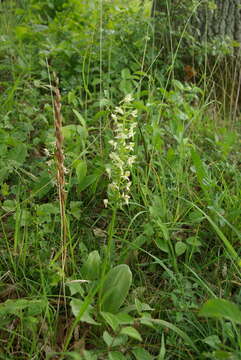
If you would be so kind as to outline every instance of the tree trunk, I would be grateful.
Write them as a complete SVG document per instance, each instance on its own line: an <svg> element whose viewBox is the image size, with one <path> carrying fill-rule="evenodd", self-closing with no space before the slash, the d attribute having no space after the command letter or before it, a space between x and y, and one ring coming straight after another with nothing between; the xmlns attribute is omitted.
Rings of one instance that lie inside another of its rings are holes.
<svg viewBox="0 0 241 360"><path fill-rule="evenodd" d="M179 0L153 0L152 5L152 16L158 16L159 13L166 13L169 17L171 14L172 24L175 29L175 22L180 23L180 18L187 20L191 14L190 9L197 3L197 8L192 17L191 24L198 40L205 41L213 40L218 37L224 39L228 38L236 42L241 44L241 0L221 0L203 1L201 4L193 0L187 0L183 1ZM187 13L189 8L189 14Z"/></svg>
<svg viewBox="0 0 241 360"><path fill-rule="evenodd" d="M193 19L193 24L196 25L199 31L199 35L201 40L211 40L217 37L223 39L228 38L237 42L237 43L241 43L241 4L240 0L216 0L212 2L212 6L207 4L199 7Z"/></svg>

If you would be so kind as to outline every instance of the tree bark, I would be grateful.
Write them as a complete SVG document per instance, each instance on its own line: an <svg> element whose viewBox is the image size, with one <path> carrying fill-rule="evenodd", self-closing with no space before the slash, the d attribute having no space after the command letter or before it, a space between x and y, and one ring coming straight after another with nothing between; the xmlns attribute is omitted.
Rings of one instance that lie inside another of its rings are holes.
<svg viewBox="0 0 241 360"><path fill-rule="evenodd" d="M200 5L197 2L197 8L192 17L191 24L198 40L203 41L208 41L213 40L218 37L224 39L228 38L236 42L241 44L241 0L216 0L208 1L204 0ZM186 0L182 1L178 0L153 0L152 5L152 17L158 16L159 12L165 13L169 16L172 15L173 26L175 29L175 22L180 23L179 16L183 19L184 12L186 11L186 15L190 16L187 11L189 9L195 4L195 0Z"/></svg>
<svg viewBox="0 0 241 360"><path fill-rule="evenodd" d="M241 44L241 4L240 0L216 0L213 2L213 6L206 4L199 7L196 13L193 18L193 24L196 25L199 31L199 35L201 40L211 40L217 37L225 39L228 38L237 42Z"/></svg>

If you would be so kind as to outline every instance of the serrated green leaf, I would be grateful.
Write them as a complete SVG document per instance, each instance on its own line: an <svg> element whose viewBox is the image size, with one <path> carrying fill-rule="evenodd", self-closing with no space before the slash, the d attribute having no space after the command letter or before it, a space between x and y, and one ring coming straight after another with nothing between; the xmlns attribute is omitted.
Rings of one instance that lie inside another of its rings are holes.
<svg viewBox="0 0 241 360"><path fill-rule="evenodd" d="M123 328L122 327L120 334L129 336L130 337L136 340L141 341L142 341L142 338L139 332L133 327L128 326Z"/></svg>
<svg viewBox="0 0 241 360"><path fill-rule="evenodd" d="M241 312L238 306L235 304L227 300L221 299L210 299L203 305L199 313L200 316L219 318L222 319L222 318L227 319L233 322L241 324Z"/></svg>

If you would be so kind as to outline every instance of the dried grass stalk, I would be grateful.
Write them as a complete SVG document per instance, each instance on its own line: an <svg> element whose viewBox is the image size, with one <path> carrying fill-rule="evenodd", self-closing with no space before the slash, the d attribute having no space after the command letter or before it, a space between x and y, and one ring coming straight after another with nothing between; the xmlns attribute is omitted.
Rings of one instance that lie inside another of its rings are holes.
<svg viewBox="0 0 241 360"><path fill-rule="evenodd" d="M61 230L62 252L62 269L64 270L65 268L67 252L67 226L65 212L66 193L65 188L65 175L64 158L64 154L63 147L64 139L62 131L61 101L61 96L59 88L59 80L54 73L54 88L53 86L54 94L54 120L55 126L56 148L55 155L56 159L57 171L57 182L59 197L60 208L61 220Z"/></svg>

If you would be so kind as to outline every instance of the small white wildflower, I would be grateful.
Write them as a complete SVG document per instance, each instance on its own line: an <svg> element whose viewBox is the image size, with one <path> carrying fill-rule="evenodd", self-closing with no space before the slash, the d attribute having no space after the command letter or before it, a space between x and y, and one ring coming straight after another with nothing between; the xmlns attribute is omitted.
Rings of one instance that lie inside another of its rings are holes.
<svg viewBox="0 0 241 360"><path fill-rule="evenodd" d="M115 140L110 140L109 143L114 149L114 151L117 147L117 142L113 141Z"/></svg>
<svg viewBox="0 0 241 360"><path fill-rule="evenodd" d="M116 130L114 130L118 133L125 131L124 130L123 124L122 123L118 123L116 127Z"/></svg>
<svg viewBox="0 0 241 360"><path fill-rule="evenodd" d="M129 133L128 135L123 133L120 133L115 136L116 139L120 139L124 140L129 138Z"/></svg>
<svg viewBox="0 0 241 360"><path fill-rule="evenodd" d="M49 157L50 155L50 153L48 149L46 148L44 148L43 151L45 156Z"/></svg>
<svg viewBox="0 0 241 360"><path fill-rule="evenodd" d="M112 183L108 185L110 189L115 190L119 190L119 186L115 183L117 182L112 182Z"/></svg>
<svg viewBox="0 0 241 360"><path fill-rule="evenodd" d="M134 130L133 130L131 127L127 136L129 139L133 138L135 134Z"/></svg>
<svg viewBox="0 0 241 360"><path fill-rule="evenodd" d="M128 182L126 185L126 190L129 191L130 191L130 186L131 188L132 183L133 182L129 181Z"/></svg>
<svg viewBox="0 0 241 360"><path fill-rule="evenodd" d="M131 112L131 116L135 118L136 117L137 117L138 112L136 111L138 110L134 110Z"/></svg>
<svg viewBox="0 0 241 360"><path fill-rule="evenodd" d="M124 200L126 205L130 204L129 203L130 196L127 194L123 193L122 196L122 197Z"/></svg>
<svg viewBox="0 0 241 360"><path fill-rule="evenodd" d="M136 157L137 156L130 156L127 160L127 164L131 167L135 161Z"/></svg>
<svg viewBox="0 0 241 360"><path fill-rule="evenodd" d="M113 152L108 156L111 158L118 168L123 168L124 164L123 160L121 160L118 154L114 152Z"/></svg>
<svg viewBox="0 0 241 360"><path fill-rule="evenodd" d="M126 144L126 149L130 151L133 151L134 149L134 144L135 143L131 142L127 145Z"/></svg>
<svg viewBox="0 0 241 360"><path fill-rule="evenodd" d="M123 115L124 115L124 112L122 108L120 107L116 107L115 110L115 112L120 114Z"/></svg>
<svg viewBox="0 0 241 360"><path fill-rule="evenodd" d="M53 160L52 159L47 161L46 160L46 164L49 166L47 167L51 167L53 164Z"/></svg>
<svg viewBox="0 0 241 360"><path fill-rule="evenodd" d="M111 116L113 120L117 122L118 118L117 119L117 115L112 113Z"/></svg>
<svg viewBox="0 0 241 360"><path fill-rule="evenodd" d="M127 103L129 103L135 99L133 98L132 94L127 94L123 100L122 102Z"/></svg>
<svg viewBox="0 0 241 360"><path fill-rule="evenodd" d="M130 171L126 171L124 174L123 176L122 174L122 179L127 180L125 181L129 181Z"/></svg>
<svg viewBox="0 0 241 360"><path fill-rule="evenodd" d="M106 209L108 205L108 199L105 199L103 200L104 206Z"/></svg>

